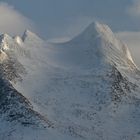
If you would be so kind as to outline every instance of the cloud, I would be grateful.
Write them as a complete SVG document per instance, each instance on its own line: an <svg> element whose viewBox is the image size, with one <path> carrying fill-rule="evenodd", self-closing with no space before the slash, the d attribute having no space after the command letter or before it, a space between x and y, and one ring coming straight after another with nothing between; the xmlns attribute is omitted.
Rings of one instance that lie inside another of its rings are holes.
<svg viewBox="0 0 140 140"><path fill-rule="evenodd" d="M127 13L131 16L139 17L140 15L140 0L133 0L132 3L132 5L128 7L126 11L127 11Z"/></svg>
<svg viewBox="0 0 140 140"><path fill-rule="evenodd" d="M27 18L24 16L19 12L12 6L6 3L0 2L0 33L7 33L11 35L21 35L24 31L25 29L29 29L34 30L34 25L31 20Z"/></svg>
<svg viewBox="0 0 140 140"><path fill-rule="evenodd" d="M124 42L126 43L130 50L133 58L138 67L140 68L140 32L131 32L125 31L127 32L120 32L116 33L116 36Z"/></svg>

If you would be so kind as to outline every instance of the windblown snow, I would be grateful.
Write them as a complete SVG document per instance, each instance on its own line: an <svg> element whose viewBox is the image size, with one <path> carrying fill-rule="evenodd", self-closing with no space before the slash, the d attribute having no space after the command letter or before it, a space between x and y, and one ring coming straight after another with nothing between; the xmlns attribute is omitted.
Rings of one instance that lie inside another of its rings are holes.
<svg viewBox="0 0 140 140"><path fill-rule="evenodd" d="M5 140L77 140L140 140L140 121L139 117L140 113L140 73L132 58L131 54L126 44L116 38L110 28L106 25L96 22L89 25L82 33L71 40L64 43L49 43L43 40L34 33L28 30L25 31L22 37L11 37L6 34L0 35L0 103L0 111L1 115L0 120L0 139Z"/></svg>

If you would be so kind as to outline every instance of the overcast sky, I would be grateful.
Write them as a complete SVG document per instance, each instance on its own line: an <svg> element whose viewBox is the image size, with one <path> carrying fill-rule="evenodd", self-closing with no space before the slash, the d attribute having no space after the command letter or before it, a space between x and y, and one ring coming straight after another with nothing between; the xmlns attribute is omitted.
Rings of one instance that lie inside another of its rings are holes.
<svg viewBox="0 0 140 140"><path fill-rule="evenodd" d="M138 65L140 66L139 56L140 48L139 49L140 39L140 0L0 0L0 32L6 32L12 35L18 34L22 34L26 27L27 28L37 33L45 39L56 38L70 38L82 31L88 24L95 20L108 24L115 33L126 42L131 49L133 54L133 56L137 55L136 60ZM137 52L137 54L135 53L133 52Z"/></svg>
<svg viewBox="0 0 140 140"><path fill-rule="evenodd" d="M38 28L45 38L55 37L60 36L71 36L76 33L80 31L83 27L87 26L91 21L96 20L101 21L109 25L114 31L131 30L140 30L140 20L136 17L140 16L140 0L3 0L3 2L6 2L11 5L26 17L30 19L36 24ZM73 27L74 29L71 28Z"/></svg>

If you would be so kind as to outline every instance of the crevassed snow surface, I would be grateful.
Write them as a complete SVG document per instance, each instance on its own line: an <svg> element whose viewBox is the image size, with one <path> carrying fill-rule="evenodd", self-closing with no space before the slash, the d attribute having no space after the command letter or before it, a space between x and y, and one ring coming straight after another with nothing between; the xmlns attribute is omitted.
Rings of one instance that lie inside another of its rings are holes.
<svg viewBox="0 0 140 140"><path fill-rule="evenodd" d="M29 100L33 106L33 109L45 117L47 117L50 122L53 122L53 128L39 129L34 129L26 127L18 129L19 125L15 126L16 134L11 129L6 127L8 122L0 122L3 126L4 130L0 130L0 138L4 138L5 140L12 139L20 139L21 136L22 139L51 140L60 140L64 139L79 140L83 139L88 140L125 140L123 139L132 140L136 140L140 139L140 118L139 120L140 108L139 81L139 71L134 63L127 46L120 41L116 39L110 28L106 25L100 24L96 22L91 24L86 30L76 37L69 41L64 43L49 43L44 41L32 32L28 31L25 32L22 38L16 37L15 38L3 37L6 41L3 41L1 47L5 54L14 56L26 70L26 74L20 74L22 78L22 81L15 81L17 82L10 81L16 90L19 92ZM26 136L27 131L31 131L31 134ZM6 131L11 132L8 136ZM5 48L5 42L7 46Z"/></svg>

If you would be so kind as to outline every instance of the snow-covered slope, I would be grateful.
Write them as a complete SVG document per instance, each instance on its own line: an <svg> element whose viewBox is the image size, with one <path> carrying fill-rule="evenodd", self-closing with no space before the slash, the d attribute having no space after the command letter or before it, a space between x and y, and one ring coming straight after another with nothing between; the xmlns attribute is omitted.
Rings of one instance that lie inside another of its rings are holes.
<svg viewBox="0 0 140 140"><path fill-rule="evenodd" d="M1 92L0 99L6 105L0 104L0 108L6 107L5 111L0 111L3 117L0 118L0 124L2 124L4 129L0 129L0 138L5 140L12 139L17 139L56 140L68 139L73 140L94 140L125 140L136 140L140 139L140 122L139 118L140 110L140 90L139 86L140 80L139 71L134 62L126 45L117 39L107 25L100 24L96 22L91 24L79 35L66 43L51 44L44 41L35 34L27 30L21 38L17 36L13 38L7 35L1 35L1 56L0 54L1 77L6 83L0 87L6 87L4 88L0 88ZM25 133L30 131L29 136ZM12 128L13 123L17 125ZM34 132L37 135L33 135Z"/></svg>

